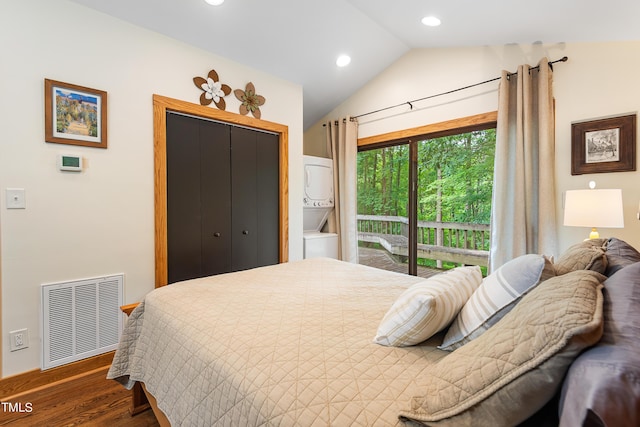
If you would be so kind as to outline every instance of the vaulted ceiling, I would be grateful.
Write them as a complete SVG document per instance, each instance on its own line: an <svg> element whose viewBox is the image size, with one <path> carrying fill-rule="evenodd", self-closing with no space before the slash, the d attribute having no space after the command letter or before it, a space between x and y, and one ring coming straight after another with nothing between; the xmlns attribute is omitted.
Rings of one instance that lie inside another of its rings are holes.
<svg viewBox="0 0 640 427"><path fill-rule="evenodd" d="M640 40L640 0L553 0L519 1L483 0L226 0L221 6L210 6L202 0L71 0L140 26L163 34L289 81L302 85L304 100L304 128L311 126L374 77L411 49L462 46ZM420 20L427 15L437 16L442 21L439 27L426 27ZM340 54L347 54L353 59L347 67L338 68L335 61Z"/></svg>

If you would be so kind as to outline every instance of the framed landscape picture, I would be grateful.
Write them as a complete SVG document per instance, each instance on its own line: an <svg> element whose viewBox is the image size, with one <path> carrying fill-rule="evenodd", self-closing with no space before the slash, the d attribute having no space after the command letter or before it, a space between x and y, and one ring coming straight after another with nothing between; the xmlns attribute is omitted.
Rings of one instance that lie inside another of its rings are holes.
<svg viewBox="0 0 640 427"><path fill-rule="evenodd" d="M571 171L572 175L613 172L630 171L636 171L636 114L631 114L576 123L572 123L572 158Z"/></svg>
<svg viewBox="0 0 640 427"><path fill-rule="evenodd" d="M67 83L45 79L45 140L49 142L100 148L107 148L107 92Z"/></svg>

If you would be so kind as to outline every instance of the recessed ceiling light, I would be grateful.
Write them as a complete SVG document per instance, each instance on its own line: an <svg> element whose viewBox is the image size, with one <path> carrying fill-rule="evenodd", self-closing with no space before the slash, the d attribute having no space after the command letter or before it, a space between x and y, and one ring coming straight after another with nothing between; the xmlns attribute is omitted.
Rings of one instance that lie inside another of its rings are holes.
<svg viewBox="0 0 640 427"><path fill-rule="evenodd" d="M205 0L205 2L209 4L214 6L218 6L220 5L225 1L223 0Z"/></svg>
<svg viewBox="0 0 640 427"><path fill-rule="evenodd" d="M433 27L438 26L441 24L441 20L434 16L427 16L421 19L421 21L424 25Z"/></svg>
<svg viewBox="0 0 640 427"><path fill-rule="evenodd" d="M348 65L351 61L351 58L347 55L342 55L338 57L336 61L336 65L339 67L344 67Z"/></svg>

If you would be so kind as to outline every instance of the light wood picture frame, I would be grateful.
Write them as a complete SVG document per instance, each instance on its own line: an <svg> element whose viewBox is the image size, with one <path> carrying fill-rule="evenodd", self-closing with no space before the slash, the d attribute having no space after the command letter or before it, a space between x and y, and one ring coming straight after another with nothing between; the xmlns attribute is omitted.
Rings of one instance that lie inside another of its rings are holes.
<svg viewBox="0 0 640 427"><path fill-rule="evenodd" d="M73 84L53 80L45 79L45 141L49 142L107 149L107 92Z"/></svg>

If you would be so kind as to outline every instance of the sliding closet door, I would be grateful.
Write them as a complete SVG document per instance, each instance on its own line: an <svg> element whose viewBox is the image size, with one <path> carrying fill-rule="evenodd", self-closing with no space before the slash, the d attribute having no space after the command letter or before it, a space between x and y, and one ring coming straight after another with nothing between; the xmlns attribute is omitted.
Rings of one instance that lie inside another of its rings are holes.
<svg viewBox="0 0 640 427"><path fill-rule="evenodd" d="M279 263L279 139L277 135L177 114L169 113L167 119L167 245L168 283Z"/></svg>
<svg viewBox="0 0 640 427"><path fill-rule="evenodd" d="M227 125L210 121L198 120L200 124L201 153L200 162L202 213L202 248L203 264L201 276L207 276L230 271L232 266L230 248L232 244L233 237L230 232L232 223L230 169L230 148L229 144L231 127Z"/></svg>
<svg viewBox="0 0 640 427"><path fill-rule="evenodd" d="M232 271L242 270L254 267L278 263L278 227L273 226L278 222L278 172L279 156L277 136L243 128L234 127L231 131L231 177L232 199Z"/></svg>
<svg viewBox="0 0 640 427"><path fill-rule="evenodd" d="M279 244L279 229L273 225L278 223L280 213L278 200L279 188L279 140L277 135L257 132L257 204L263 208L258 216L257 266L262 266L275 264L279 262L278 248Z"/></svg>
<svg viewBox="0 0 640 427"><path fill-rule="evenodd" d="M167 118L167 226L169 283L197 276L200 272L202 261L200 245L201 233L201 201L200 196L201 188L199 168L194 168L193 164L199 164L200 147L199 136L199 127L194 125L188 117L169 114Z"/></svg>
<svg viewBox="0 0 640 427"><path fill-rule="evenodd" d="M173 283L182 280L206 276L231 270L231 255L229 250L231 244L230 163L229 141L230 135L230 126L176 114L167 114L167 234L168 256L168 282Z"/></svg>
<svg viewBox="0 0 640 427"><path fill-rule="evenodd" d="M257 264L256 250L258 231L256 211L260 208L256 204L257 194L256 178L257 158L255 132L242 128L232 128L231 148L232 154L231 160L232 182L232 234L234 238L232 245L232 271L248 269Z"/></svg>

